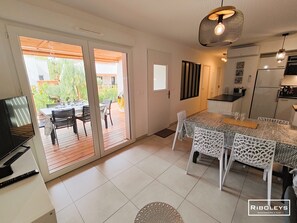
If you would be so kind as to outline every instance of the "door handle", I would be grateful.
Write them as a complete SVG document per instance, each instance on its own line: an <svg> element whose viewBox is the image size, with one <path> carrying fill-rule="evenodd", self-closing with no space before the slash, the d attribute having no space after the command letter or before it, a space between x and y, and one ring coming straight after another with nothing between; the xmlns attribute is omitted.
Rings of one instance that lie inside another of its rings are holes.
<svg viewBox="0 0 297 223"><path fill-rule="evenodd" d="M170 99L170 90L168 90L168 99Z"/></svg>

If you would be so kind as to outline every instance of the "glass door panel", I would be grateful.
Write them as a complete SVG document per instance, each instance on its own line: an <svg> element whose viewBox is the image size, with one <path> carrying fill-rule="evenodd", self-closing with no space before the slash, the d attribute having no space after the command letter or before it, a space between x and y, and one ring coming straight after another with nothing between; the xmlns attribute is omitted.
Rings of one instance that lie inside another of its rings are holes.
<svg viewBox="0 0 297 223"><path fill-rule="evenodd" d="M76 163L94 156L95 155L91 121L90 119L88 93L86 81L85 68L81 46L42 39L20 36L19 39L32 95L33 96L40 134L49 171L50 174L60 170ZM66 109L70 111L67 115Z"/></svg>
<svg viewBox="0 0 297 223"><path fill-rule="evenodd" d="M95 69L97 84L97 88L100 105L100 110L103 145L103 154L110 153L107 151L113 151L115 147L117 147L131 140L130 125L128 85L127 76L127 54L120 52L94 48L93 53L95 64Z"/></svg>

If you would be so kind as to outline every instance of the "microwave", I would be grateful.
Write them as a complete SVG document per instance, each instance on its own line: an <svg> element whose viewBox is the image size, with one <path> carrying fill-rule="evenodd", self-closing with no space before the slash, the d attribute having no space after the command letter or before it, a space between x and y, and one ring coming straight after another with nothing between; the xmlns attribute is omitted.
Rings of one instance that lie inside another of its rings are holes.
<svg viewBox="0 0 297 223"><path fill-rule="evenodd" d="M297 56L289 56L288 59L287 64L286 66L284 75L297 75Z"/></svg>

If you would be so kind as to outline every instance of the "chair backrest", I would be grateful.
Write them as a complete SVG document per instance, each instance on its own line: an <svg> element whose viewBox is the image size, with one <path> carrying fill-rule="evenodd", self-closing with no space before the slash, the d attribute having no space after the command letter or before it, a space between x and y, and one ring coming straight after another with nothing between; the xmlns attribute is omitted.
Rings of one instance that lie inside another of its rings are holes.
<svg viewBox="0 0 297 223"><path fill-rule="evenodd" d="M182 131L183 123L186 118L186 112L187 111L183 110L177 113L178 124L177 122L177 131L180 132Z"/></svg>
<svg viewBox="0 0 297 223"><path fill-rule="evenodd" d="M234 140L232 149L231 154L231 158L240 162L256 167L263 169L266 169L270 167L273 163L274 155L275 151L276 143L275 141L262 139L244 135L236 133Z"/></svg>
<svg viewBox="0 0 297 223"><path fill-rule="evenodd" d="M216 131L204 129L203 128L195 127L194 133L193 144L194 149L199 152L203 154L209 155L209 156L221 159L223 157L224 151L224 133Z"/></svg>
<svg viewBox="0 0 297 223"><path fill-rule="evenodd" d="M289 125L289 121L277 119L264 117L258 117L258 120L270 122L275 123L286 125Z"/></svg>
<svg viewBox="0 0 297 223"><path fill-rule="evenodd" d="M69 109L59 110L53 110L52 113L52 122L55 126L57 128L62 128L70 126L73 126L75 123L75 109L73 108Z"/></svg>
<svg viewBox="0 0 297 223"><path fill-rule="evenodd" d="M85 120L90 120L90 107L88 106L83 106L83 112L82 116L83 116Z"/></svg>
<svg viewBox="0 0 297 223"><path fill-rule="evenodd" d="M109 115L110 113L111 108L112 100L108 99L106 99L103 101L103 105L104 103L106 107L106 114Z"/></svg>

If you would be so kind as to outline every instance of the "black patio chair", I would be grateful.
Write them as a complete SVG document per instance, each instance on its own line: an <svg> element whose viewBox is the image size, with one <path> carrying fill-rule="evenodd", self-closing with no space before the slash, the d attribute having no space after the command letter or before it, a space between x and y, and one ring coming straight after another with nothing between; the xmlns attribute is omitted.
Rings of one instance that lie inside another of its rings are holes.
<svg viewBox="0 0 297 223"><path fill-rule="evenodd" d="M83 110L81 115L80 116L76 116L76 120L77 119L83 122L83 124L86 137L87 135L85 124L86 122L90 122L90 107L88 106L83 106Z"/></svg>
<svg viewBox="0 0 297 223"><path fill-rule="evenodd" d="M77 129L77 124L75 114L75 109L73 108L69 109L59 110L53 110L52 113L52 120L51 120L53 124L55 137L57 141L57 145L58 143L59 145L56 131L57 129L73 127L73 132L78 135L77 136L77 137L79 141L79 137Z"/></svg>

